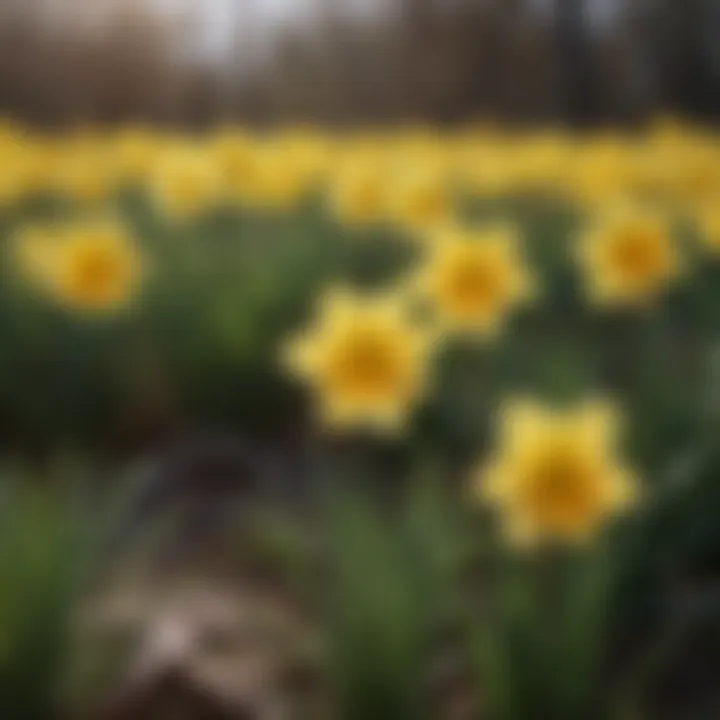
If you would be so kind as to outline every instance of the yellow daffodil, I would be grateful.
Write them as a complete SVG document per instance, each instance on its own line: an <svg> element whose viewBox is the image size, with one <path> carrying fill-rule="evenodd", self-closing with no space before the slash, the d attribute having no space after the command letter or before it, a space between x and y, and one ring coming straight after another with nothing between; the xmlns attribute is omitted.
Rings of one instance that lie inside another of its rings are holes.
<svg viewBox="0 0 720 720"><path fill-rule="evenodd" d="M254 167L251 181L246 187L243 199L251 204L263 207L285 209L298 203L308 191L311 183L309 166L305 166L299 153L295 154L293 148L280 143L267 141L255 147Z"/></svg>
<svg viewBox="0 0 720 720"><path fill-rule="evenodd" d="M485 196L500 196L509 194L518 189L521 184L522 171L521 152L517 147L513 150L505 146L502 139L492 143L474 142L458 147L456 160L457 174L465 189L472 195Z"/></svg>
<svg viewBox="0 0 720 720"><path fill-rule="evenodd" d="M287 133L276 138L260 140L248 134L226 130L215 137L210 147L220 170L226 193L232 200L251 205L284 208L292 205L302 199L305 194L316 188L325 170L328 159L325 145L317 138L305 133Z"/></svg>
<svg viewBox="0 0 720 720"><path fill-rule="evenodd" d="M336 148L330 135L326 137L306 129L300 128L282 133L274 142L285 156L289 164L293 166L298 176L302 178L306 188L316 190L321 182L327 181L327 175L332 165L333 152Z"/></svg>
<svg viewBox="0 0 720 720"><path fill-rule="evenodd" d="M118 177L121 182L134 184L143 181L149 177L157 161L162 148L162 143L150 129L138 126L125 129L114 138L111 143L110 154Z"/></svg>
<svg viewBox="0 0 720 720"><path fill-rule="evenodd" d="M330 209L339 220L350 225L373 224L388 218L388 192L387 169L379 157L371 156L365 157L353 157L341 163L329 188L330 198Z"/></svg>
<svg viewBox="0 0 720 720"><path fill-rule="evenodd" d="M570 149L565 139L557 131L548 130L530 137L517 161L517 182L521 189L536 192L542 192L555 191L562 181L563 175L570 161Z"/></svg>
<svg viewBox="0 0 720 720"><path fill-rule="evenodd" d="M285 356L286 366L291 373L309 382L315 391L320 419L329 429L347 429L358 426L386 430L398 430L405 422L413 404L425 386L430 336L409 321L403 303L396 298L364 296L341 290L326 292L321 303L319 315L314 324L290 343Z"/></svg>
<svg viewBox="0 0 720 720"><path fill-rule="evenodd" d="M260 160L257 150L257 142L251 135L225 129L212 139L209 150L216 162L220 175L223 189L232 201L245 200L251 196L257 183L258 168Z"/></svg>
<svg viewBox="0 0 720 720"><path fill-rule="evenodd" d="M59 230L50 253L53 262L52 267L45 271L45 285L50 294L59 302L73 309L90 312L101 312L114 311L127 304L134 296L143 271L142 259L134 242L119 225L108 221L89 221Z"/></svg>
<svg viewBox="0 0 720 720"><path fill-rule="evenodd" d="M446 176L441 168L432 163L426 164L421 161L401 168L391 175L392 181L388 189L388 210L393 219L402 226L422 232L447 222L452 213L453 203Z"/></svg>
<svg viewBox="0 0 720 720"><path fill-rule="evenodd" d="M618 138L609 137L594 139L578 145L574 157L574 161L570 166L565 178L568 194L578 202L594 210L627 195L633 176L633 168L628 146Z"/></svg>
<svg viewBox="0 0 720 720"><path fill-rule="evenodd" d="M414 282L414 289L420 298L428 299L442 329L485 334L497 329L509 312L534 293L534 281L524 262L517 231L511 226L495 225L477 228L448 227L433 234L427 248L427 257Z"/></svg>
<svg viewBox="0 0 720 720"><path fill-rule="evenodd" d="M679 255L669 223L663 216L646 208L627 206L613 209L595 221L580 239L578 258L584 272L587 295L595 303L642 305L656 298L680 272L681 267Z"/></svg>
<svg viewBox="0 0 720 720"><path fill-rule="evenodd" d="M616 408L603 400L589 400L569 408L559 409L527 400L516 400L500 405L499 444L491 458L479 468L474 477L474 491L479 498L496 506L501 514L504 528L511 541L526 546L549 541L577 542L585 540L594 533L607 517L631 506L638 499L639 487L637 479L620 458L618 449L620 417Z"/></svg>
<svg viewBox="0 0 720 720"><path fill-rule="evenodd" d="M158 161L152 180L152 190L159 206L169 217L181 219L195 216L207 210L219 202L222 187L220 170L214 158L200 148L182 146L168 149Z"/></svg>

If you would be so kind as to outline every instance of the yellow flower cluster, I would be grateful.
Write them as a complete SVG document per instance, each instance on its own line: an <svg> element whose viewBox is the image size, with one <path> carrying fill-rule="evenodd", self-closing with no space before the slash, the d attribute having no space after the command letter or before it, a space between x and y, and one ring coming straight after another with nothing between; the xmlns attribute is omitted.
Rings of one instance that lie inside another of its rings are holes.
<svg viewBox="0 0 720 720"><path fill-rule="evenodd" d="M174 222L188 222L220 205L279 211L290 210L312 197L319 198L340 226L387 225L398 227L411 239L439 241L429 252L431 269L416 283L440 303L442 313L451 325L490 329L499 314L531 292L528 274L517 269L518 254L509 241L493 240L481 248L469 238L475 232L457 228L457 218L472 198L534 194L579 203L592 218L575 254L585 273L588 298L600 302L641 304L658 295L683 267L666 215L691 221L708 251L720 250L720 140L710 132L665 121L641 134L603 133L582 137L549 130L521 133L484 126L464 128L448 133L422 128L388 131L320 132L302 128L259 132L227 127L195 136L138 126L109 132L88 128L62 134L33 132L7 121L0 124L0 209L39 196L54 195L83 206L113 201L124 190L144 191L160 216ZM488 263L496 268L494 296L483 283L485 298L469 297Z"/></svg>
<svg viewBox="0 0 720 720"><path fill-rule="evenodd" d="M360 425L399 429L413 402L426 385L428 358L440 339L451 331L486 338L501 327L503 319L520 303L528 299L536 284L525 262L517 231L510 226L478 226L444 225L428 239L429 250L411 279L391 294L367 295L342 288L325 291L314 323L292 341L285 359L289 371L313 384L321 410L320 414L330 428Z"/></svg>
<svg viewBox="0 0 720 720"><path fill-rule="evenodd" d="M384 131L323 132L298 127L261 133L229 127L194 136L138 126L110 132L89 128L61 134L42 134L6 121L0 123L0 152L4 160L0 176L0 203L7 204L38 193L55 192L83 202L106 198L125 186L146 186L171 213L190 215L224 202L288 207L315 191L326 188L330 206L340 219L354 222L385 221L423 230L452 216L458 195L497 196L531 191L564 196L593 209L629 197L667 202L701 219L706 228L720 187L720 141L711 131L664 122L640 134L604 132L582 137L549 129L523 133L485 126L467 127L447 132L421 128Z"/></svg>
<svg viewBox="0 0 720 720"><path fill-rule="evenodd" d="M641 307L655 300L688 266L674 223L690 224L706 252L720 251L720 138L706 130L665 121L638 133L603 132L579 137L551 129L524 133L487 126L473 126L445 132L423 128L384 131L320 132L304 128L256 132L230 127L198 135L165 133L144 126L103 133L91 128L62 135L32 133L9 122L0 125L0 208L9 208L38 196L58 196L73 205L106 205L125 192L143 193L162 220L189 225L220 206L258 211L291 212L311 201L322 206L340 229L373 226L395 227L417 244L420 260L395 292L370 295L344 288L325 290L311 325L289 342L284 355L285 368L313 388L319 416L327 428L367 426L398 430L431 382L430 361L440 338L452 332L491 341L518 308L543 294L543 288L527 259L522 234L511 223L463 220L467 205L488 198L538 197L579 207L588 218L570 250L589 304ZM480 494L505 510L508 532L526 543L545 537L578 538L592 530L607 513L626 507L637 494L637 484L615 455L616 413L597 401L562 411L520 400L502 408L500 450L481 473ZM130 302L147 266L135 241L119 222L104 220L26 226L14 246L24 275L63 305L83 311L110 311Z"/></svg>
<svg viewBox="0 0 720 720"><path fill-rule="evenodd" d="M629 508L640 493L637 479L618 457L618 436L621 417L618 410L602 399L586 401L574 407L558 408L527 399L518 399L501 405L499 447L492 459L477 470L473 483L475 495L501 509L509 540L525 547L548 540L577 542L587 539L606 517ZM365 295L335 288L323 296L317 319L310 329L294 338L285 348L284 361L294 375L313 384L321 421L332 430L368 425L383 431L397 431L430 381L429 361L438 334L414 322L400 295ZM443 251L436 273L431 275L429 287L449 315L463 329L478 326L483 332L494 326L507 305L522 297L528 286L522 268L497 230L493 230L485 243L477 242L469 251L460 240L459 247ZM468 252L468 263L454 263Z"/></svg>
<svg viewBox="0 0 720 720"><path fill-rule="evenodd" d="M288 343L283 361L290 372L313 386L321 421L331 430L370 426L383 431L397 431L407 421L410 410L431 382L430 360L441 334L454 330L486 337L496 330L515 305L528 299L535 289L534 279L524 262L516 234L508 227L490 226L484 229L444 228L411 286L411 294L367 295L341 288L325 291L314 323ZM477 473L477 495L501 508L510 540L525 545L551 540L577 541L587 538L606 516L629 507L639 494L637 481L616 456L619 413L602 401L587 402L575 408L558 409L523 399L502 406L500 448L495 457ZM635 264L654 263L666 273L663 253L659 260L629 259L628 278L598 251L600 258L609 265L606 293L621 288L635 299L639 270L631 272ZM419 297L433 304L439 317L438 323L417 322L411 302ZM608 235L607 255L623 254L620 230ZM635 216L622 222L640 222Z"/></svg>

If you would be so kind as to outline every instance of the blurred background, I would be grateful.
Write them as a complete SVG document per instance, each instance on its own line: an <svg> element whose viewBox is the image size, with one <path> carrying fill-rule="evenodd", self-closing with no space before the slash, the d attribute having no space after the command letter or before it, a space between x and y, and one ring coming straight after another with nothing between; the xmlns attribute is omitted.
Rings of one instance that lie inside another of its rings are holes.
<svg viewBox="0 0 720 720"><path fill-rule="evenodd" d="M2 0L0 7L1 59L0 108L39 123L58 123L78 120L146 120L194 124L232 118L255 122L279 121L384 122L401 120L451 122L479 116L513 120L632 121L665 110L711 119L717 115L720 59L717 43L718 3L713 0L439 0L93 0Z"/></svg>

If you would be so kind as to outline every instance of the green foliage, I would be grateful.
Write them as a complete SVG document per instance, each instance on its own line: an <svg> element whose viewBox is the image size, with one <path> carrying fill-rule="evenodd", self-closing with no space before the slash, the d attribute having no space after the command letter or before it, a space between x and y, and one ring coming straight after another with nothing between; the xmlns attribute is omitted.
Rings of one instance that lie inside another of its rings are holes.
<svg viewBox="0 0 720 720"><path fill-rule="evenodd" d="M562 719L602 717L603 708L607 706L598 695L602 690L602 669L611 614L613 568L604 548L589 552L549 551L524 558L501 552L496 559L496 565L485 579L482 610L470 610L468 629L470 649L478 676L478 684L492 718L499 720L512 720L530 717L542 710L544 716Z"/></svg>
<svg viewBox="0 0 720 720"><path fill-rule="evenodd" d="M91 553L95 549L87 515L73 494L67 495L66 488L25 485L3 479L0 498L0 716L20 720L46 720L57 716L62 681L67 661L72 619L77 610L78 593L86 576Z"/></svg>
<svg viewBox="0 0 720 720"><path fill-rule="evenodd" d="M349 720L372 718L394 720L434 717L429 692L431 671L439 640L457 608L460 574L468 548L461 518L441 492L434 485L422 483L409 492L404 509L392 512L358 490L341 489L334 493L327 508L328 541L330 556L329 601L328 618L331 637L331 675L338 697L340 716Z"/></svg>

